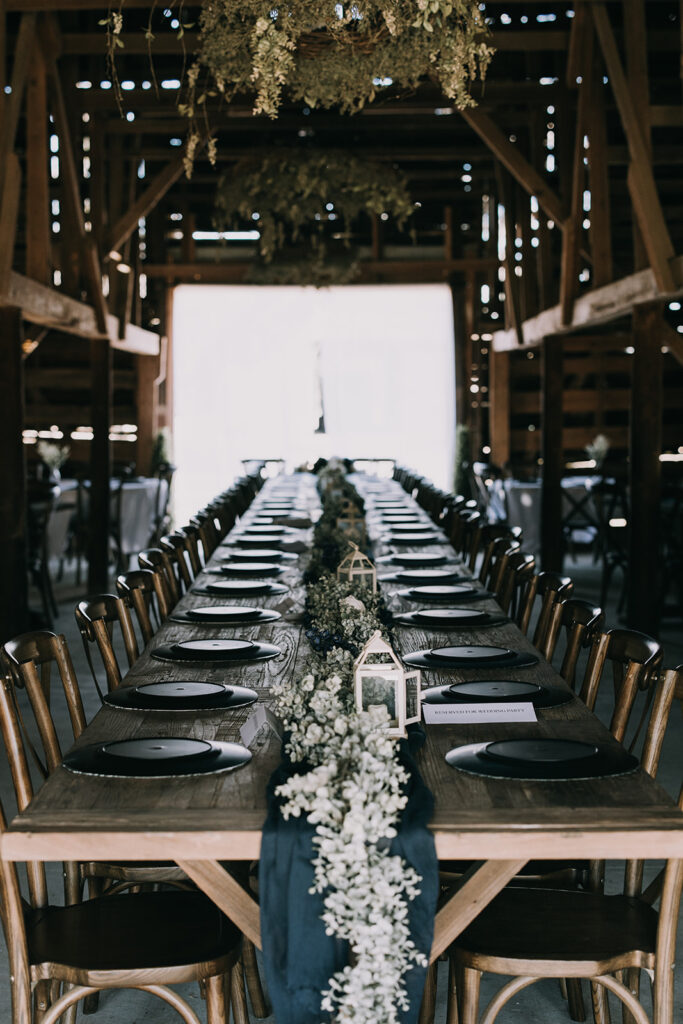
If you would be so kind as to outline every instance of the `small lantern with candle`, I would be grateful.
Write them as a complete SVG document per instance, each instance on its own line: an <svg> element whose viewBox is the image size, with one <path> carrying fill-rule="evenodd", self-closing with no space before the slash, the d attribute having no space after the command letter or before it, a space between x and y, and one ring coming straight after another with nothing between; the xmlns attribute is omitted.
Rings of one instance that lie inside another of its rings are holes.
<svg viewBox="0 0 683 1024"><path fill-rule="evenodd" d="M348 553L339 564L336 573L337 579L341 582L347 582L370 588L373 595L377 590L377 579L375 567L372 562L364 553L360 551L357 544L349 541L350 549Z"/></svg>
<svg viewBox="0 0 683 1024"><path fill-rule="evenodd" d="M420 695L420 672L416 670L406 672L390 645L382 637L380 631L375 631L354 664L355 703L357 711L368 711L372 706L383 705L387 708L390 720L388 734L395 738L407 736L406 726L420 721L421 716Z"/></svg>

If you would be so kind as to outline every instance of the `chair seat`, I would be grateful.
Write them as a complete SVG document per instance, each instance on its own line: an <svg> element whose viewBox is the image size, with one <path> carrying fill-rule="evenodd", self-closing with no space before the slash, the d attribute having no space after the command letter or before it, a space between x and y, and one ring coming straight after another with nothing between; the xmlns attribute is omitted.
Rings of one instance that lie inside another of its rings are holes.
<svg viewBox="0 0 683 1024"><path fill-rule="evenodd" d="M175 891L104 897L65 907L50 906L29 911L26 920L30 963L35 964L54 963L91 972L98 971L144 970L190 964L202 964L229 956L239 950L240 932L203 893Z"/></svg>
<svg viewBox="0 0 683 1024"><path fill-rule="evenodd" d="M641 900L621 895L612 896L574 891L520 888L503 890L456 940L457 953L481 955L482 960L531 961L545 962L546 967L538 972L553 975L547 967L549 961L561 961L557 973L563 977L577 972L568 971L567 962L599 964L618 958L626 958L625 966L648 963L654 957L658 914ZM508 973L517 973L512 965ZM634 951L639 955L628 957Z"/></svg>

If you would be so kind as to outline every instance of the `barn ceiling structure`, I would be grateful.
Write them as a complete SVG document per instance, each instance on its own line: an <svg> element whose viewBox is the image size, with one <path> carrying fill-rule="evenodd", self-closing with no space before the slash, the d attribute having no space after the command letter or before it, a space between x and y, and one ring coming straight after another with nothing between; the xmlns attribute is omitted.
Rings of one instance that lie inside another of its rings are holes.
<svg viewBox="0 0 683 1024"><path fill-rule="evenodd" d="M145 473L157 429L169 422L172 395L171 290L178 283L244 283L255 279L254 224L235 222L228 238L218 239L213 212L218 179L243 157L295 147L333 147L380 160L406 177L415 210L403 230L377 216L356 218L346 232L359 260L358 283L446 282L452 289L455 314L458 418L470 428L474 456L500 464L543 465L546 567L558 559L562 467L600 432L631 459L633 534L641 538L631 566L634 601L652 562L661 452L676 452L683 439L683 206L681 195L683 128L680 0L573 1L511 0L481 4L495 52L485 80L471 84L477 106L460 111L428 80L409 93L383 83L375 100L354 116L285 101L276 120L254 115L252 95L206 101L207 122L217 143L217 167L200 144L190 180L183 171L187 120L179 112L183 75L196 45L197 4L125 0L125 25L115 61L119 87L112 86L103 21L121 5L92 0L3 0L1 15L0 316L2 439L11 485L0 500L2 561L20 575L26 461L39 434L70 437L72 458L91 468L90 584L102 589L106 581L109 484L113 463L133 462ZM154 43L145 36L152 16Z"/></svg>

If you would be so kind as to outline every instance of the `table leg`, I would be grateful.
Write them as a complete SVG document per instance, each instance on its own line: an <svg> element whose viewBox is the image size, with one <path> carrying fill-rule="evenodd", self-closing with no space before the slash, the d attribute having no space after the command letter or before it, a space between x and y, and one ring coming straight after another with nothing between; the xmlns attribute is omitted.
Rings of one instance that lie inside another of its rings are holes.
<svg viewBox="0 0 683 1024"><path fill-rule="evenodd" d="M505 886L528 861L524 859L485 861L476 863L466 872L458 889L448 901L437 913L435 919L434 938L430 958L430 963L434 962L472 921L477 915Z"/></svg>
<svg viewBox="0 0 683 1024"><path fill-rule="evenodd" d="M219 862L206 860L196 861L177 860L178 865L207 896L234 922L244 935L260 949L261 941L259 907L257 903Z"/></svg>

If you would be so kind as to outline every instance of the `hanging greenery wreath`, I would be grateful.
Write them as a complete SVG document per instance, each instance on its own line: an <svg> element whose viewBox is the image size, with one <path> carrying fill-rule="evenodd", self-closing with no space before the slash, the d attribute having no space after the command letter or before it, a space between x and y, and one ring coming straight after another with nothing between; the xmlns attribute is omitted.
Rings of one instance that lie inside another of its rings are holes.
<svg viewBox="0 0 683 1024"><path fill-rule="evenodd" d="M187 91L180 109L194 124L201 117L208 97L255 91L254 113L276 118L284 96L312 107L337 108L343 113L354 113L366 106L386 85L395 84L404 89L415 89L422 78L431 78L458 108L475 105L468 88L477 77L483 79L494 50L488 45L486 24L477 0L357 0L348 4L331 0L288 0L283 6L269 0L202 0L199 16L199 41L195 59L185 75ZM116 85L115 59L122 46L124 0L119 0L103 23L107 28L107 52ZM146 34L152 53L154 36L151 15ZM178 36L193 25L184 24L179 14ZM168 7L182 9L182 0L169 0Z"/></svg>
<svg viewBox="0 0 683 1024"><path fill-rule="evenodd" d="M287 270L296 267L299 283L328 284L353 279L357 270L357 254L348 243L350 225L360 213L393 216L401 228L414 208L404 177L384 162L358 157L344 150L283 149L262 158L250 158L239 161L230 172L220 179L216 196L215 226L222 231L246 222L255 225L260 233L258 247L261 264L260 280L294 284Z"/></svg>

